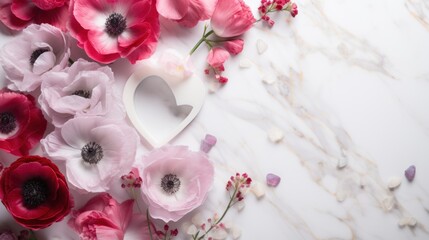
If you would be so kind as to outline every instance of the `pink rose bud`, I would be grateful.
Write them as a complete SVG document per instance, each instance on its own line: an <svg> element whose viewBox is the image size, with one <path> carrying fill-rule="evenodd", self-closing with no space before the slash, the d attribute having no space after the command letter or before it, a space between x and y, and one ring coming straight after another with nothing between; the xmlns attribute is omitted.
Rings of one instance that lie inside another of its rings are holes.
<svg viewBox="0 0 429 240"><path fill-rule="evenodd" d="M213 30L217 36L226 38L231 37L235 37L241 35L251 28L255 20L249 7L245 4L243 0L219 0L216 6L211 19L211 26Z"/></svg>
<svg viewBox="0 0 429 240"><path fill-rule="evenodd" d="M224 47L230 54L235 55L239 54L243 50L244 42L242 39L234 39L236 40L231 40L224 43Z"/></svg>

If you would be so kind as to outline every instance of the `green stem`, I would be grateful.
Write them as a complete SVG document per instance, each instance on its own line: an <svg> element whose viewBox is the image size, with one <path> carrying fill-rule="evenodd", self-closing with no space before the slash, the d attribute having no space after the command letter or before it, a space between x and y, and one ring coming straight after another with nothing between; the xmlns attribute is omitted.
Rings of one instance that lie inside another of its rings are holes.
<svg viewBox="0 0 429 240"><path fill-rule="evenodd" d="M150 240L153 240L152 235L150 223L149 209L147 209L146 214L148 225Z"/></svg>
<svg viewBox="0 0 429 240"><path fill-rule="evenodd" d="M225 210L220 218L200 237L198 239L199 240L203 239L214 227L222 221L228 211L234 203L233 202L237 193L239 186L235 188L234 192L231 197L226 209ZM195 236L194 240L195 239L197 239ZM199 232L198 232L196 236L197 236Z"/></svg>
<svg viewBox="0 0 429 240"><path fill-rule="evenodd" d="M199 41L197 43L191 50L189 54L190 55L191 55L198 49L201 44L207 40L207 37L214 33L214 31L212 30L206 33L205 34L206 28L207 27L205 27L203 35Z"/></svg>
<svg viewBox="0 0 429 240"><path fill-rule="evenodd" d="M143 212L141 208L138 200L135 193L134 189L131 189L131 193L132 197L136 203L138 209L140 213L144 213Z"/></svg>

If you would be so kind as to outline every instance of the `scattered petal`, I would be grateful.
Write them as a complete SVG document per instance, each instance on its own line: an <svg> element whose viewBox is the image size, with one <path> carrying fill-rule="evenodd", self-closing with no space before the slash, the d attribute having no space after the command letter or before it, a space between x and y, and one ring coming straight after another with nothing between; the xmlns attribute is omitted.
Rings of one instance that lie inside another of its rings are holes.
<svg viewBox="0 0 429 240"><path fill-rule="evenodd" d="M274 174L270 173L269 174L268 173L266 177L267 183L267 185L273 187L277 187L281 180L282 179L278 176Z"/></svg>
<svg viewBox="0 0 429 240"><path fill-rule="evenodd" d="M226 229L230 229L234 227L233 223L230 221L229 221L225 220L227 221L222 221L223 223L224 228Z"/></svg>
<svg viewBox="0 0 429 240"><path fill-rule="evenodd" d="M268 133L268 137L271 142L276 143L280 142L284 137L284 134L282 130L276 127L274 127L270 129Z"/></svg>
<svg viewBox="0 0 429 240"><path fill-rule="evenodd" d="M257 48L258 52L260 55L264 53L267 50L268 46L263 40L259 39L257 41Z"/></svg>
<svg viewBox="0 0 429 240"><path fill-rule="evenodd" d="M389 178L388 187L390 190L393 190L400 186L401 182L401 178L397 177L392 177L390 180Z"/></svg>
<svg viewBox="0 0 429 240"><path fill-rule="evenodd" d="M252 65L251 59L250 61L248 58L245 58L243 59L239 62L239 67L242 68L250 68Z"/></svg>
<svg viewBox="0 0 429 240"><path fill-rule="evenodd" d="M406 169L404 173L405 175L405 176L409 182L412 182L414 179L416 171L416 167L413 165L412 165Z"/></svg>
<svg viewBox="0 0 429 240"><path fill-rule="evenodd" d="M253 184L253 185L251 189L252 192L258 199L262 198L265 194L265 190L264 186L260 183L255 181Z"/></svg>

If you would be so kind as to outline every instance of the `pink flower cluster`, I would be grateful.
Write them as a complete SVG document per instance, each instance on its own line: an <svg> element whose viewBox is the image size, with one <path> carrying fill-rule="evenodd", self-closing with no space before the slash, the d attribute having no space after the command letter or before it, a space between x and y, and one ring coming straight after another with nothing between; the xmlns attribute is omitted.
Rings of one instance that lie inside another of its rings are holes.
<svg viewBox="0 0 429 240"><path fill-rule="evenodd" d="M206 222L203 222L198 226L195 234L192 234L192 239L200 240L205 239L206 236L208 240L214 239L213 234L214 231L220 232L224 235L226 235L228 230L227 226L222 222L224 218L227 213L231 208L233 206L239 202L243 201L246 192L248 192L244 190L250 188L252 180L247 173L241 174L237 172L235 176L231 176L226 185L226 189L229 193L230 198L227 206L222 215L220 217L216 212L212 218L208 218Z"/></svg>
<svg viewBox="0 0 429 240"><path fill-rule="evenodd" d="M242 174L238 173L237 172L235 176L231 176L230 180L227 182L226 189L228 191L234 191L233 196L236 200L237 201L241 201L245 198L243 194L242 189L249 188L252 182L252 179L248 176L247 172Z"/></svg>
<svg viewBox="0 0 429 240"><path fill-rule="evenodd" d="M294 3L289 0L261 0L261 4L258 8L259 12L261 15L261 20L263 20L269 24L271 26L272 26L276 23L268 16L269 13L274 12L278 12L285 11L290 12L291 16L294 17L298 14L298 9L296 3Z"/></svg>
<svg viewBox="0 0 429 240"><path fill-rule="evenodd" d="M228 82L228 78L222 75L225 70L224 63L229 59L230 55L237 55L243 50L244 40L239 37L251 28L256 20L253 16L249 7L245 4L243 0L219 0L216 6L210 21L212 30L207 32L207 28L204 29L203 36L191 52L191 55L202 42L205 42L210 49L207 59L207 63L209 64L209 68L205 69L205 74L209 75L212 71L217 81L223 84ZM215 35L215 39L209 39L208 37L213 34Z"/></svg>
<svg viewBox="0 0 429 240"><path fill-rule="evenodd" d="M194 27L199 21L210 19L210 27L205 26L203 36L191 51L191 55L203 43L209 47L206 74L213 74L218 82L223 84L229 81L224 75L225 63L231 56L242 52L244 45L242 35L250 29L256 21L250 9L243 0L12 0L0 0L0 21L13 30L25 29L14 41L6 44L1 51L0 62L9 81L8 89L39 95L38 100L44 114L36 106L35 97L16 92L0 91L0 149L14 155L28 155L30 150L40 142L44 153L54 161L52 165L67 189L61 194L69 198L68 185L78 192L102 192L72 214L68 224L84 239L123 239L129 225L136 225L141 239L172 239L178 235L178 230L167 224L158 231L150 217L166 222L179 220L204 203L213 184L214 167L207 154L217 141L214 136L206 135L199 152L190 151L187 146L166 146L154 150L141 159L137 159L140 140L136 130L126 124L124 108L118 95L114 90L115 75L109 66L101 66L97 63L81 59L70 60L70 36L75 38L78 46L84 50L88 56L99 63L108 64L122 58L132 63L148 58L155 52L160 32L159 15L188 27ZM193 239L213 238L208 233L213 229L224 229L225 225L221 221L231 207L244 199L245 189L250 187L252 180L246 173L237 174L228 181L226 188L230 193L230 200L222 217L215 216L200 226L201 236L196 235ZM121 187L135 196L135 192L146 203L147 215L133 215L133 199L120 203L107 193L118 178L122 180ZM171 54L164 54L158 62L171 75L186 78L191 74L189 62ZM30 219L34 230L44 228L68 214L73 204L71 199L65 206L61 200L49 208L54 218ZM297 6L288 0L263 1L259 10L264 21L274 24L267 14L274 11L288 11L294 16L298 13ZM37 188L43 201L48 191L43 184L33 179L30 187ZM54 130L45 136L47 125L44 115L50 119ZM18 208L25 218L33 215L23 208ZM22 191L14 191L14 198L22 199ZM60 164L67 177L61 175L55 164ZM0 170L4 177L7 171L0 162ZM64 212L57 212L57 208L67 207ZM21 174L9 174L13 177L21 177ZM33 171L45 175L45 171Z"/></svg>
<svg viewBox="0 0 429 240"><path fill-rule="evenodd" d="M122 175L121 178L122 182L121 187L125 189L126 188L140 188L142 183L142 178L139 176L138 171L138 170L134 168L126 175Z"/></svg>
<svg viewBox="0 0 429 240"><path fill-rule="evenodd" d="M170 229L170 226L167 224L165 224L163 228L164 231L155 229L155 234L156 234L158 238L163 239L172 239L172 238L177 236L178 234L179 233L177 228L173 229Z"/></svg>

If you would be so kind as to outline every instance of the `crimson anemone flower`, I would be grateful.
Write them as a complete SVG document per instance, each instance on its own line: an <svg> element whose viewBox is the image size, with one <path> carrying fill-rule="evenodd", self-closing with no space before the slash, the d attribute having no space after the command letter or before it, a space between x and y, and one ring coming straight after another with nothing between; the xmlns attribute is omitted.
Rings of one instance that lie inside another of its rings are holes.
<svg viewBox="0 0 429 240"><path fill-rule="evenodd" d="M120 58L127 58L133 65L137 60L145 59L151 56L155 50L157 43L160 29L158 15L155 4L156 0L119 0L115 1L105 0L72 0L70 27L70 32L73 37L77 39L79 46L85 50L89 57L101 63L110 63Z"/></svg>
<svg viewBox="0 0 429 240"><path fill-rule="evenodd" d="M40 142L41 137L42 138L47 126L47 122L44 117L40 109L35 104L35 100L32 96L14 92L7 92L0 89L0 149L9 153L19 156L28 155L30 149Z"/></svg>
<svg viewBox="0 0 429 240"><path fill-rule="evenodd" d="M64 217L70 213L73 203L65 178L56 165L46 158L37 156L26 156L18 159L2 172L0 179L0 199L8 211L18 223L27 228L34 230L45 228L56 222L61 221Z"/></svg>
<svg viewBox="0 0 429 240"><path fill-rule="evenodd" d="M66 25L68 17L69 0L0 0L0 21L9 28L15 30L21 30L32 23L38 24L47 23L66 31Z"/></svg>

